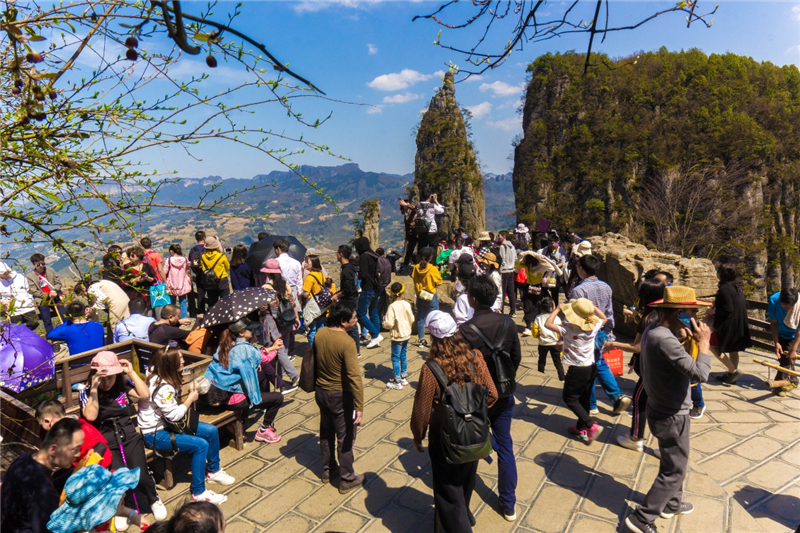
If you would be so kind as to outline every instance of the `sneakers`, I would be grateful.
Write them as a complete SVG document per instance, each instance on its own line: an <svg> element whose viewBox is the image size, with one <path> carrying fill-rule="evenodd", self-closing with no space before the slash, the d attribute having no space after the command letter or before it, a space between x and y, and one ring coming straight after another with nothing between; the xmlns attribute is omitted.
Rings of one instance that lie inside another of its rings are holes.
<svg viewBox="0 0 800 533"><path fill-rule="evenodd" d="M596 416L600 414L600 412L598 408L592 408L594 409L590 409L589 414L593 416Z"/></svg>
<svg viewBox="0 0 800 533"><path fill-rule="evenodd" d="M340 494L345 494L362 486L363 486L366 477L362 474L356 474L355 479L350 481L341 480L338 489Z"/></svg>
<svg viewBox="0 0 800 533"><path fill-rule="evenodd" d="M726 379L721 381L725 384L730 385L734 385L739 378L743 375L743 374L742 370L737 369L733 372L728 374Z"/></svg>
<svg viewBox="0 0 800 533"><path fill-rule="evenodd" d="M688 502L681 502L678 509L676 510L669 509L668 507L663 510L660 515L661 518L667 519L671 518L676 515L681 515L690 514L694 509L693 505Z"/></svg>
<svg viewBox="0 0 800 533"><path fill-rule="evenodd" d="M390 379L386 384L387 388L395 390L401 390L403 389L403 385L399 382L395 381L395 379Z"/></svg>
<svg viewBox="0 0 800 533"><path fill-rule="evenodd" d="M321 478L322 482L329 482L333 478L339 477L339 470L337 466L336 468L323 470Z"/></svg>
<svg viewBox="0 0 800 533"><path fill-rule="evenodd" d="M299 376L295 377L297 378L292 379L290 383L284 385L281 389L281 394L288 394L294 392L298 388L299 380Z"/></svg>
<svg viewBox="0 0 800 533"><path fill-rule="evenodd" d="M370 349L378 347L379 347L380 342L385 339L379 334L378 336L373 338L366 346L367 349Z"/></svg>
<svg viewBox="0 0 800 533"><path fill-rule="evenodd" d="M527 328L525 329L524 329L521 335L522 337L532 336L532 334L531 329Z"/></svg>
<svg viewBox="0 0 800 533"><path fill-rule="evenodd" d="M372 340L371 336L367 333L367 334L361 337L361 344L362 346L366 346Z"/></svg>
<svg viewBox="0 0 800 533"><path fill-rule="evenodd" d="M218 505L227 501L227 497L222 494L218 494L209 490L207 490L202 493L197 495L192 495L192 500L196 502L201 501L209 502Z"/></svg>
<svg viewBox="0 0 800 533"><path fill-rule="evenodd" d="M656 524L649 524L645 522L636 515L632 514L626 518L625 523L631 532L636 533L659 533L655 525Z"/></svg>
<svg viewBox="0 0 800 533"><path fill-rule="evenodd" d="M419 347L428 348L429 346L428 342L424 339L423 339L419 341L418 345Z"/></svg>
<svg viewBox="0 0 800 533"><path fill-rule="evenodd" d="M515 521L517 517L515 507L510 510L505 510L503 511L503 515L505 520L510 522Z"/></svg>
<svg viewBox="0 0 800 533"><path fill-rule="evenodd" d="M400 381L400 384L404 386L410 385L406 377L402 377Z"/></svg>
<svg viewBox="0 0 800 533"><path fill-rule="evenodd" d="M637 440L632 438L629 433L623 435L617 436L617 441L619 445L625 448L637 451L642 452L644 448L644 444L643 440Z"/></svg>
<svg viewBox="0 0 800 533"><path fill-rule="evenodd" d="M161 501L162 500L158 500L151 505L152 514L153 514L156 521L164 521L167 517L167 510L165 506Z"/></svg>
<svg viewBox="0 0 800 533"><path fill-rule="evenodd" d="M706 410L706 404L699 406L693 406L690 410L689 414L690 418L694 419L698 419L702 418L704 413Z"/></svg>
<svg viewBox="0 0 800 533"><path fill-rule="evenodd" d="M274 429L270 427L264 429L260 428L257 431L255 438L255 440L261 442L265 442L269 444L276 443L281 441L281 436L277 435Z"/></svg>
<svg viewBox="0 0 800 533"><path fill-rule="evenodd" d="M212 473L207 473L207 481L217 483L223 485L231 485L236 481L233 477L229 475L223 470L219 470L218 472Z"/></svg>
<svg viewBox="0 0 800 533"><path fill-rule="evenodd" d="M514 312L509 315L512 318L516 318L517 316L516 312Z"/></svg>
<svg viewBox="0 0 800 533"><path fill-rule="evenodd" d="M587 444L591 444L599 434L603 431L603 427L596 422L595 421L593 425L587 432L587 438L586 440Z"/></svg>
<svg viewBox="0 0 800 533"><path fill-rule="evenodd" d="M627 409L631 402L631 398L625 395L618 398L615 402L613 412L616 413L621 413Z"/></svg>

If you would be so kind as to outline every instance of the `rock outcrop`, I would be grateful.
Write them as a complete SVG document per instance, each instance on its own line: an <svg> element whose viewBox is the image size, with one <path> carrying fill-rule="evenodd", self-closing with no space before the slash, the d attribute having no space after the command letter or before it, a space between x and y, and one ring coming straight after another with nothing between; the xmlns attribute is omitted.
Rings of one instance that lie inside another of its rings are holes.
<svg viewBox="0 0 800 533"><path fill-rule="evenodd" d="M368 238L373 249L380 247L379 240L379 227L381 212L380 204L377 198L369 203L368 208L364 209L363 216L363 236Z"/></svg>
<svg viewBox="0 0 800 533"><path fill-rule="evenodd" d="M636 335L632 323L624 324L622 312L624 305L631 305L639 298L635 284L646 271L656 269L671 273L674 277L674 284L692 287L695 291L698 298L712 299L716 293L718 284L715 267L709 259L694 259L684 258L677 255L648 249L644 246L633 242L624 236L614 233L607 233L603 235L587 238L592 244L593 254L604 262L598 277L612 286L613 300L617 331L627 335Z"/></svg>
<svg viewBox="0 0 800 533"><path fill-rule="evenodd" d="M415 180L411 190L411 198L414 202L426 198L432 193L438 193L439 202L445 207L445 214L437 218L439 231L448 235L459 227L464 227L469 234L476 234L485 229L485 208L482 178L461 111L456 99L452 73L448 72L444 77L443 85L431 100L428 109L423 115L416 137Z"/></svg>

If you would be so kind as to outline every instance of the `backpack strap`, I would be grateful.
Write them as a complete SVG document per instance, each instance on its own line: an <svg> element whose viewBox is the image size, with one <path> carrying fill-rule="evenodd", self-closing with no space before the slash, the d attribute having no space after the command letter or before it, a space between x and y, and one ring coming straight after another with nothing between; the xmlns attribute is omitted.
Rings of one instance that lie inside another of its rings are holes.
<svg viewBox="0 0 800 533"><path fill-rule="evenodd" d="M216 259L214 263L210 268L206 267L206 263L201 255L201 263L203 267L207 270L213 270L221 259L223 255L224 254L220 253L220 256Z"/></svg>
<svg viewBox="0 0 800 533"><path fill-rule="evenodd" d="M447 388L449 380L440 365L434 360L430 360L425 363L433 374L437 380L443 392Z"/></svg>
<svg viewBox="0 0 800 533"><path fill-rule="evenodd" d="M504 344L508 326L509 319L507 315L504 315L505 319L502 328L500 338L496 346L491 342L480 329L471 322L471 321L464 324L477 334L479 338L483 341L486 347L494 351L500 351Z"/></svg>

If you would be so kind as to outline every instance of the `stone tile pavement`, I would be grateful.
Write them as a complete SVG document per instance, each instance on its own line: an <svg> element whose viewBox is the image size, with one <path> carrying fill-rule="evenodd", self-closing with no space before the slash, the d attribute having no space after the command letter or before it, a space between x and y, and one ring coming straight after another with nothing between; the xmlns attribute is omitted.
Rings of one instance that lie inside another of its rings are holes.
<svg viewBox="0 0 800 533"><path fill-rule="evenodd" d="M414 452L408 427L417 377L427 351L408 346L410 385L401 391L387 389L384 382L392 376L388 339L376 350L362 350L366 400L364 423L356 439L356 469L368 476L365 488L341 496L334 486L321 484L317 434L318 412L312 396L299 390L289 396L275 423L284 440L273 446L252 441L259 420L254 416L243 453L229 446L222 450L223 467L238 480L235 485L224 488L229 500L222 506L230 533L261 531L301 532L310 531L375 532L433 531L433 504L429 455ZM628 530L619 524L649 488L659 466L650 446L641 454L616 445L616 436L628 431L632 419L625 414L614 417L603 393L598 391L604 433L589 447L569 437L566 430L574 419L561 400L561 388L550 361L544 375L536 371L536 341L527 338L524 343L512 430L519 471L517 521L506 523L498 509L496 463L479 462L479 478L471 505L477 520L476 532L608 532ZM765 532L785 533L800 525L800 398L776 398L763 388L767 368L752 363L750 355L742 356L744 376L736 386L703 385L708 410L703 418L693 422L691 465L685 487L687 498L697 508L692 514L656 523L661 532ZM161 492L170 510L187 499L189 486L188 461L183 460L175 489ZM623 388L630 393L635 383L631 374L619 379Z"/></svg>

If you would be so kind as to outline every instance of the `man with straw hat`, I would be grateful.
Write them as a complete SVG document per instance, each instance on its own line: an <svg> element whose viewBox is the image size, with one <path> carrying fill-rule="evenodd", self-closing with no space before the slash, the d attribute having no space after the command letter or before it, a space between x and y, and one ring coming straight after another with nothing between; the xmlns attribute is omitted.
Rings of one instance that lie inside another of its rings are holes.
<svg viewBox="0 0 800 533"><path fill-rule="evenodd" d="M692 512L693 505L683 500L682 485L686 474L690 447L690 410L692 406L690 391L690 381L707 382L710 369L710 328L696 319L697 310L702 307L710 307L711 303L696 300L694 289L681 286L670 286L665 289L664 298L649 304L654 309L648 320L653 323L644 331L641 342L641 368L645 389L648 394L648 426L658 441L661 456L658 475L643 501L631 515L626 518L626 525L635 533L657 533L654 522L657 517L667 518ZM695 361L678 339L689 334L698 343L698 355Z"/></svg>

